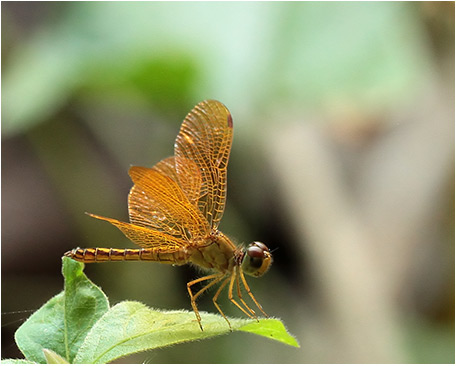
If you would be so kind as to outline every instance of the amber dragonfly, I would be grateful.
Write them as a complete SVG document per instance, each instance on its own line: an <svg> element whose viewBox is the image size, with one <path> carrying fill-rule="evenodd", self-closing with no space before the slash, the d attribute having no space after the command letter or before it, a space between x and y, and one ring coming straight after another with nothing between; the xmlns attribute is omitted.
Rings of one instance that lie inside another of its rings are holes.
<svg viewBox="0 0 457 366"><path fill-rule="evenodd" d="M140 249L90 248L76 248L64 254L78 261L88 263L114 261L152 261L174 265L193 264L212 273L186 283L193 310L202 331L203 328L196 302L197 298L210 288L219 283L219 287L212 298L214 305L230 326L230 323L217 301L223 289L228 285L228 299L249 317L257 319L256 312L243 300L240 282L262 314L267 316L249 288L245 275L260 277L270 268L273 258L266 244L256 241L246 246L236 245L222 232L217 229L224 213L227 188L227 168L233 137L233 124L231 114L223 104L214 100L206 100L195 106L184 119L174 146L174 156L163 159L151 168L134 166L129 169L129 174L134 184L128 196L129 223L93 214L88 215L97 219L107 221L120 229L128 239L141 247ZM196 292L191 291L193 286L204 281L208 282ZM235 286L237 299L234 296Z"/></svg>

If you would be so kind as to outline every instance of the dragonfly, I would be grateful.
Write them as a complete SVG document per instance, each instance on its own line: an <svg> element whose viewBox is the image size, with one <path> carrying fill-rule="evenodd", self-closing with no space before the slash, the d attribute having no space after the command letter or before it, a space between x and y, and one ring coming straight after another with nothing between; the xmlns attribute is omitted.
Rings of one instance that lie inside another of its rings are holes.
<svg viewBox="0 0 457 366"><path fill-rule="evenodd" d="M233 122L230 112L222 103L214 100L205 100L194 107L184 119L174 145L174 156L163 159L151 168L132 166L129 170L129 174L134 184L129 193L128 198L129 223L110 218L88 213L91 217L108 222L120 229L129 240L141 247L140 249L90 248L77 248L63 254L77 261L88 263L114 261L149 261L175 265L190 264L205 270L208 274L187 283L187 288L193 310L202 331L203 327L196 301L205 291L218 284L219 286L212 299L214 305L232 329L230 323L218 303L218 299L223 289L228 286L228 299L249 318L258 319L256 313L242 297L242 291L246 292L263 315L268 317L260 304L253 295L244 275L259 277L266 273L273 261L272 253L264 243L255 241L246 246L234 244L232 240L218 229L225 207L227 191L227 167L233 139ZM199 283L205 283L198 291L192 291L193 286Z"/></svg>

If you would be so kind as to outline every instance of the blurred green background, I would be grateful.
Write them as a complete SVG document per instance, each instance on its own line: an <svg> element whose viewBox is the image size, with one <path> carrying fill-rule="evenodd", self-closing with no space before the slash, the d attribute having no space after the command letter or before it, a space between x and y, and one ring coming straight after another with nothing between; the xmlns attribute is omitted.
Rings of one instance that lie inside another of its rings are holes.
<svg viewBox="0 0 457 366"><path fill-rule="evenodd" d="M454 363L454 76L454 4L450 2L371 2L367 3L207 2L2 2L2 357L21 357L12 334L30 313L62 289L61 255L70 248L95 246L134 247L115 228L84 215L86 211L127 221L127 195L131 185L127 172L130 165L150 166L173 153L173 144L183 118L202 99L218 99L226 105L233 114L235 133L229 168L228 203L220 229L239 242L262 241L275 250L273 267L264 277L248 281L255 295L269 315L281 318L301 344L300 350L247 334L236 334L132 356L121 361L129 363ZM148 263L87 264L85 273L107 293L112 304L129 298L159 309L190 309L185 283L199 275L191 268ZM243 315L225 299L220 302L227 315ZM215 312L208 294L199 301L199 309Z"/></svg>

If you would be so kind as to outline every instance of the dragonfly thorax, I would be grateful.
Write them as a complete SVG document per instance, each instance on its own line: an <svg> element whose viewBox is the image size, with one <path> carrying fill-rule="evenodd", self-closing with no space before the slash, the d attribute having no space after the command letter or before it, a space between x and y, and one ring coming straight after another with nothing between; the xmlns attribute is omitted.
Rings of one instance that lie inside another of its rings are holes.
<svg viewBox="0 0 457 366"><path fill-rule="evenodd" d="M217 271L224 273L225 272L231 272L235 264L235 253L237 249L233 243L226 235L219 231L215 231L198 243L192 246L192 253L190 257L190 262L200 267Z"/></svg>

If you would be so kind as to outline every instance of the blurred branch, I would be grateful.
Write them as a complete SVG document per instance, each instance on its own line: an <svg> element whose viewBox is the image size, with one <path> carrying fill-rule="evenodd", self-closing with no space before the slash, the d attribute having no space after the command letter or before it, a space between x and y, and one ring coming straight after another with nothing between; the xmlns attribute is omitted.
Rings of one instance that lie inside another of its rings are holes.
<svg viewBox="0 0 457 366"><path fill-rule="evenodd" d="M336 362L398 362L406 357L400 331L399 318L402 314L398 300L398 292L410 283L410 279L407 275L415 261L414 251L421 245L436 247L434 242L420 243L417 233L427 216L433 214L437 197L444 187L452 165L454 131L448 99L433 92L425 97L419 109L416 104L408 109L402 120L410 121L400 126L394 125L388 134L377 139L369 154L363 156L364 162L359 175L351 177L356 186L349 189L341 155L335 153L335 147L322 123L303 123L303 118L287 118L296 122L274 131L266 141L268 158L272 165L272 171L276 172L285 205L290 211L290 219L299 241L308 245L299 249L308 252L320 285L324 310L316 322L329 325L329 332L323 336L334 340Z"/></svg>
<svg viewBox="0 0 457 366"><path fill-rule="evenodd" d="M390 268L383 275L391 285L393 294L399 294L411 280L410 276L416 262L437 251L437 242L421 240L427 234L425 228L443 206L443 193L446 183L453 170L454 142L454 119L453 96L432 85L422 97L392 117L394 127L385 137L377 141L365 157L358 181L358 194L360 202L360 210L377 241L372 243L372 251L383 268ZM433 266L437 264L435 260Z"/></svg>

